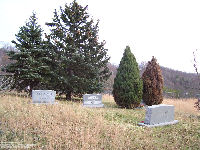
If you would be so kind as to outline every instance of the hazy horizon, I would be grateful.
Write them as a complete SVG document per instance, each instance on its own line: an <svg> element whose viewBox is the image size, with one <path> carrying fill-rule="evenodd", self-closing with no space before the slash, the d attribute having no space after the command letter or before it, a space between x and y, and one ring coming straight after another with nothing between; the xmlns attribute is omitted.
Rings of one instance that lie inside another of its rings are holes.
<svg viewBox="0 0 200 150"><path fill-rule="evenodd" d="M134 54L138 63L150 61L153 55L157 58L159 64L165 67L184 72L195 73L195 69L193 66L193 52L200 48L200 22L199 18L200 10L198 7L200 3L198 0L170 0L166 1L158 0L140 0L142 1L130 0L116 1L112 0L108 1L104 0L100 1L94 0L76 0L83 6L88 5L88 11L90 15L95 21L99 19L100 20L99 27L99 33L100 41L105 40L106 42L105 48L108 48L108 54L111 58L110 63L119 64L126 46L129 45L133 54ZM32 14L33 11L35 11L40 25L47 33L49 29L45 26L45 22L52 21L54 9L59 10L59 6L64 7L65 3L69 4L73 0L59 0L55 1L51 0L45 0L41 1L37 0L17 0L19 1L11 0L0 0L0 19L3 20L0 25L0 41L10 42L11 40L15 40L15 34L19 32L19 27L23 26ZM200 60L199 55L197 55L197 60Z"/></svg>

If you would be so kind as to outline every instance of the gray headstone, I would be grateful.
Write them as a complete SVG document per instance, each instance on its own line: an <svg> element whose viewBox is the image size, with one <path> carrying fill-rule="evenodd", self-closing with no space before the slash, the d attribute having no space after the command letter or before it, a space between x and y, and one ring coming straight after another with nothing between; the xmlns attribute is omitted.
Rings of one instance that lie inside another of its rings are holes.
<svg viewBox="0 0 200 150"><path fill-rule="evenodd" d="M146 113L144 123L139 123L139 125L151 127L155 126L159 126L171 124L174 124L178 122L177 120L174 120L174 107L173 105L169 105L162 104L158 105L154 105L146 107Z"/></svg>
<svg viewBox="0 0 200 150"><path fill-rule="evenodd" d="M50 90L32 90L32 102L35 103L46 103L44 104L48 103L52 103L51 104L55 102L56 91Z"/></svg>
<svg viewBox="0 0 200 150"><path fill-rule="evenodd" d="M102 107L105 105L103 104L102 103L102 95L100 94L87 94L83 95L83 106L88 107Z"/></svg>

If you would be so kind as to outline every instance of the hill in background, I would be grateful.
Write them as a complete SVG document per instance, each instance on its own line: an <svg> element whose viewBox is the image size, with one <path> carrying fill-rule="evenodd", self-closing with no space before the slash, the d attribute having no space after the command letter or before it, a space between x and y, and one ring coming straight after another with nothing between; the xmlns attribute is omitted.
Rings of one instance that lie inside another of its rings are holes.
<svg viewBox="0 0 200 150"><path fill-rule="evenodd" d="M200 92L199 93L200 87L200 82L197 75L194 73L188 73L175 70L161 66L161 68L164 80L164 95L165 97L176 98L182 98L197 97ZM105 85L105 92L107 93L111 93L112 91L112 86L114 82L114 79L116 75L117 71L117 66L112 64L108 64L110 71L111 69L112 75L109 79ZM144 70L146 65L144 63L139 65L140 70L140 74L142 74Z"/></svg>
<svg viewBox="0 0 200 150"><path fill-rule="evenodd" d="M9 60L9 58L7 54L5 53L10 50L14 50L14 48L10 46L5 46L1 48L0 49L0 74L4 74L5 73L1 71L1 68L6 65L12 62L13 61Z"/></svg>
<svg viewBox="0 0 200 150"><path fill-rule="evenodd" d="M193 73L188 73L175 70L161 66L161 68L164 80L164 95L165 97L176 98L181 98L198 97L200 93L199 91L200 89L200 80L199 80L197 75ZM110 93L111 95L115 76L116 76L117 70L117 66L113 64L109 63L108 66L112 74L108 80L104 85L104 92L106 93ZM2 67L7 64L11 63L11 62L6 54L6 51L13 50L14 50L14 48L10 46L5 46L1 48L0 49L0 74L4 74L1 70ZM146 65L145 63L141 63L139 66L140 70L140 74L142 74L144 70Z"/></svg>

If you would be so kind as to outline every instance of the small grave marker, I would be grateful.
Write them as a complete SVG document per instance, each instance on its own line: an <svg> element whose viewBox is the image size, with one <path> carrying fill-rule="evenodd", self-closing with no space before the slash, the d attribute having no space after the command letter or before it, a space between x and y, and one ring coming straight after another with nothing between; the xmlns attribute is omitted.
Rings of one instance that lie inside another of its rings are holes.
<svg viewBox="0 0 200 150"><path fill-rule="evenodd" d="M178 120L174 120L174 107L173 105L169 105L162 104L158 105L154 105L146 107L146 113L144 123L140 123L137 125L151 127L158 126L162 126L167 125L174 124L178 123Z"/></svg>
<svg viewBox="0 0 200 150"><path fill-rule="evenodd" d="M32 102L34 103L38 103L42 104L43 103L48 104L46 103L51 103L51 104L55 102L56 91L50 90L32 90Z"/></svg>
<svg viewBox="0 0 200 150"><path fill-rule="evenodd" d="M85 94L83 97L83 106L88 107L104 107L104 104L102 104L102 95L100 94Z"/></svg>

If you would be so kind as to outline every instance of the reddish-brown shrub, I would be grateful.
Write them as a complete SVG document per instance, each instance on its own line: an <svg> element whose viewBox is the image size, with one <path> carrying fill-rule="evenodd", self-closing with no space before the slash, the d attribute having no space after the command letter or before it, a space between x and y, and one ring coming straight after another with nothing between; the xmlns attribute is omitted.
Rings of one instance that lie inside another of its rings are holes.
<svg viewBox="0 0 200 150"><path fill-rule="evenodd" d="M153 105L161 104L163 100L163 78L161 70L159 64L157 62L156 58L152 57L152 60L148 62L147 66L142 76L143 82L143 100L145 103L146 104L150 106Z"/></svg>

